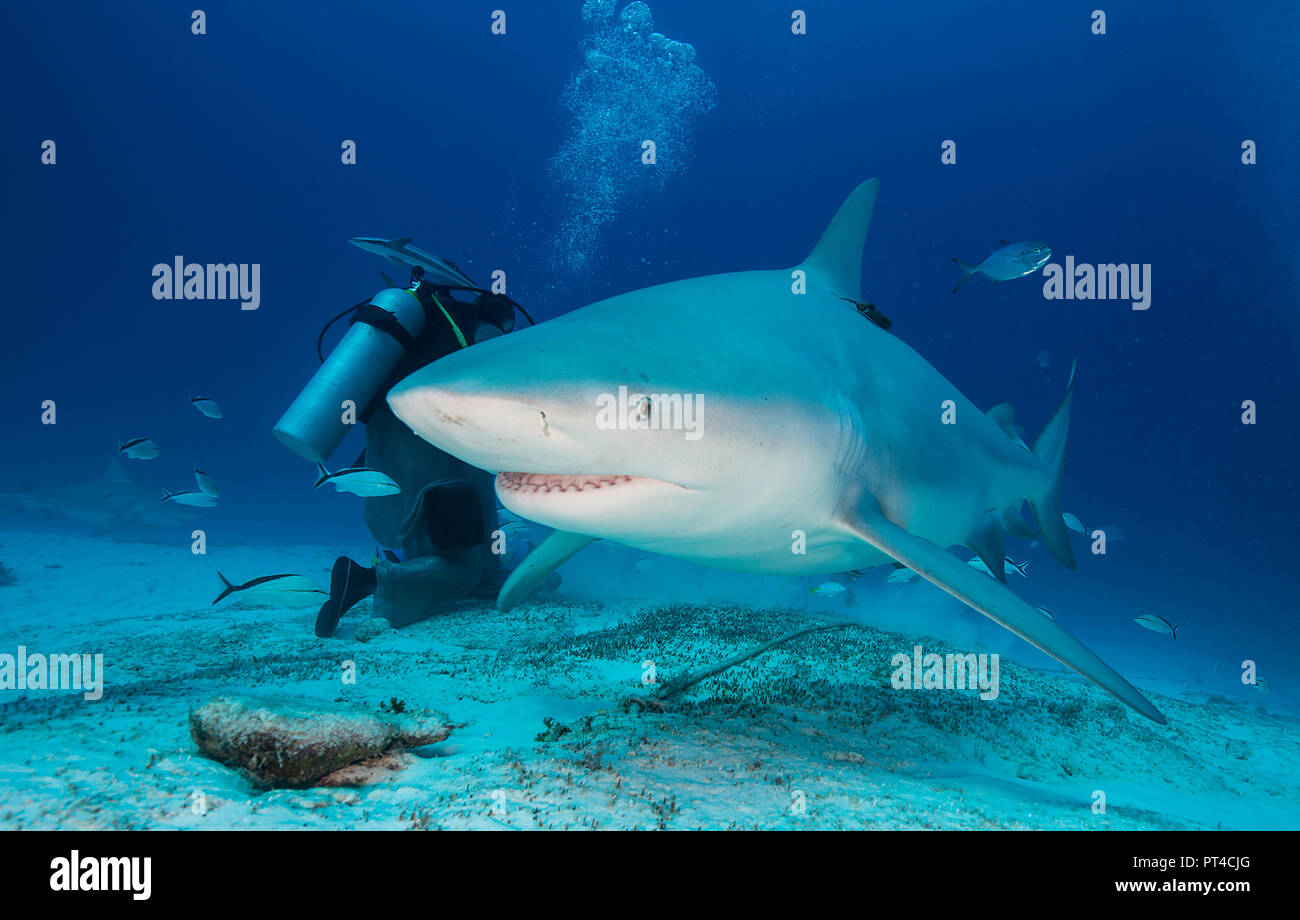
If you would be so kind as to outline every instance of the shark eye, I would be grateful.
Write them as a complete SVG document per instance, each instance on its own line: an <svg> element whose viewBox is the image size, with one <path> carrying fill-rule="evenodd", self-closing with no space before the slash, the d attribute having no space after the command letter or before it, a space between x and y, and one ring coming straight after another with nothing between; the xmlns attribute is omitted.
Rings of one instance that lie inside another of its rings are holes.
<svg viewBox="0 0 1300 920"><path fill-rule="evenodd" d="M638 402L635 408L635 416L638 421L645 420L650 417L652 405L651 400L647 397L642 397Z"/></svg>

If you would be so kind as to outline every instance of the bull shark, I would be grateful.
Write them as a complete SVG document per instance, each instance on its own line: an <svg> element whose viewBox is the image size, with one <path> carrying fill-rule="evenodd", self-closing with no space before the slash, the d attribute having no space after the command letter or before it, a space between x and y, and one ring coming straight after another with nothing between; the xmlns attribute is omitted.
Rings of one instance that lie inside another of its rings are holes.
<svg viewBox="0 0 1300 920"><path fill-rule="evenodd" d="M116 456L109 461L105 473L97 480L10 493L0 494L0 505L15 513L35 510L49 519L64 519L91 527L93 535L102 536L129 526L171 526L193 518L194 512L169 503L161 504L157 498L147 494L129 478L120 460Z"/></svg>
<svg viewBox="0 0 1300 920"><path fill-rule="evenodd" d="M1166 720L1139 691L1078 640L1004 587L1003 533L1034 534L1020 514L1026 501L1035 514L1044 542L1063 565L1075 567L1058 500L1075 378L1073 369L1062 401L1031 448L1020 439L1008 404L983 413L905 342L859 315L862 253L879 186L873 178L851 192L808 257L794 268L709 275L631 291L446 356L404 379L387 396L391 408L418 436L471 464L496 474L497 496L511 512L557 529L510 575L497 600L507 610L564 560L598 537L735 571L814 576L898 562L1083 675L1156 723ZM692 396L698 415L694 431L663 421ZM606 410L619 387L628 387L627 416L610 425ZM995 579L976 570L948 550L962 544L984 559Z"/></svg>

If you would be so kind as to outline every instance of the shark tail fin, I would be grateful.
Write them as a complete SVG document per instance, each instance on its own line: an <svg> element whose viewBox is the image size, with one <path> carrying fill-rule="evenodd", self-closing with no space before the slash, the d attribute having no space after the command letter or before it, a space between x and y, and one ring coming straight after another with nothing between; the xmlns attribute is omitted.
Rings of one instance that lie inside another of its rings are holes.
<svg viewBox="0 0 1300 920"><path fill-rule="evenodd" d="M953 262L965 272L953 289L952 293L956 293L972 275L976 271L976 267L963 262L953 257Z"/></svg>
<svg viewBox="0 0 1300 920"><path fill-rule="evenodd" d="M1049 472L1049 480L1046 490L1029 500L1043 538L1055 558L1067 568L1074 569L1076 565L1060 505L1060 495L1071 405L1077 368L1076 360L1072 366L1066 392L1059 405L1034 443L1032 451L1046 466Z"/></svg>
<svg viewBox="0 0 1300 920"><path fill-rule="evenodd" d="M214 605L218 603L233 591L235 590L235 586L225 578L223 574L218 571L218 575L224 586L224 589L211 604Z"/></svg>
<svg viewBox="0 0 1300 920"><path fill-rule="evenodd" d="M835 293L856 298L861 295L861 268L864 245L873 212L880 180L873 178L862 183L852 191L838 210L815 247L800 267L809 275L820 279L822 284L832 289Z"/></svg>

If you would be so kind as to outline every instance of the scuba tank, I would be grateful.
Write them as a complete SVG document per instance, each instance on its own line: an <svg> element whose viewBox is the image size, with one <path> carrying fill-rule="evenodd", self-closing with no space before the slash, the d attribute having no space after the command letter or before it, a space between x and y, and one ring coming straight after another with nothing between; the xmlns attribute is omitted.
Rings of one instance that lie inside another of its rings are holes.
<svg viewBox="0 0 1300 920"><path fill-rule="evenodd" d="M313 463L325 463L352 426L343 421L344 401L352 401L354 418L368 406L425 326L425 309L414 291L387 287L357 309L350 329L279 420L273 430L274 436L295 453Z"/></svg>

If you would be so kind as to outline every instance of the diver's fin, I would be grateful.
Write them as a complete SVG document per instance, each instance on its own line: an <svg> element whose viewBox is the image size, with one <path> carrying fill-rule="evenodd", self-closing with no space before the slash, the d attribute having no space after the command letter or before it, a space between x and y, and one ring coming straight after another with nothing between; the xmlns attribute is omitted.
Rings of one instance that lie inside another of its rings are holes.
<svg viewBox="0 0 1300 920"><path fill-rule="evenodd" d="M541 584L552 572L595 538L587 535L557 530L552 533L523 560L510 574L500 589L497 600L498 609L508 611Z"/></svg>
<svg viewBox="0 0 1300 920"><path fill-rule="evenodd" d="M1043 461L1052 473L1047 489L1041 494L1028 499L1044 541L1056 559L1068 568L1074 569L1076 565L1060 506L1060 493L1071 406L1077 368L1077 359L1072 365L1065 395L1033 445L1032 452Z"/></svg>
<svg viewBox="0 0 1300 920"><path fill-rule="evenodd" d="M864 245L874 208L880 180L872 178L862 183L850 193L830 222L816 246L800 266L809 276L820 279L821 284L832 289L835 293L856 298L861 294L861 269Z"/></svg>
<svg viewBox="0 0 1300 920"><path fill-rule="evenodd" d="M873 500L868 499L866 505L841 514L841 523L864 541L902 563L961 601L1018 635L1050 656L1079 672L1148 718L1164 725L1166 719L1142 694L1095 654L1056 623L1044 616L1003 586L966 565L950 553L894 524L885 517Z"/></svg>
<svg viewBox="0 0 1300 920"><path fill-rule="evenodd" d="M972 275L976 270L976 266L972 266L953 257L952 261L962 269L964 273L962 277L954 287L952 293L956 293Z"/></svg>

